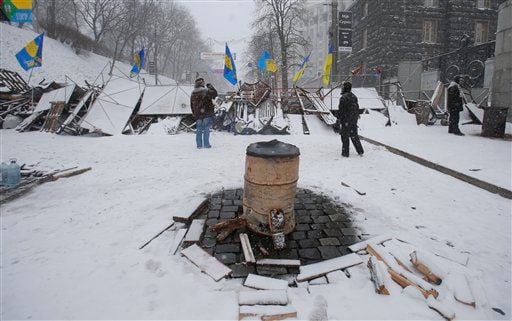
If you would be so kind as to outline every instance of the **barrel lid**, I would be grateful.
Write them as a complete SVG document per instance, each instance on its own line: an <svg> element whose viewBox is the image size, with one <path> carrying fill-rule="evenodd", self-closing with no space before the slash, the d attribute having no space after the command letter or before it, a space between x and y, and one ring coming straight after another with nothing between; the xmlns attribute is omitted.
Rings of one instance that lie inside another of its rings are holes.
<svg viewBox="0 0 512 321"><path fill-rule="evenodd" d="M300 155L300 151L299 148L291 144L288 144L275 139L267 142L259 142L251 144L247 147L246 154L251 156L265 158L291 157L295 157Z"/></svg>

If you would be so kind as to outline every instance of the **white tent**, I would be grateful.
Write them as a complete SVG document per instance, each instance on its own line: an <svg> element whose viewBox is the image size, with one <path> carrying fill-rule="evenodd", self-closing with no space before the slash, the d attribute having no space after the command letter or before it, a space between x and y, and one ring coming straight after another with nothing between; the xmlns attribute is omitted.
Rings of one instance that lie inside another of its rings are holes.
<svg viewBox="0 0 512 321"><path fill-rule="evenodd" d="M138 115L177 115L192 114L190 103L190 96L193 90L193 85L170 85L168 86L147 86L144 95Z"/></svg>
<svg viewBox="0 0 512 321"><path fill-rule="evenodd" d="M34 108L34 113L43 111L51 109L51 102L62 101L67 104L75 88L75 84L71 84L64 87L44 93L41 97L35 109Z"/></svg>
<svg viewBox="0 0 512 321"><path fill-rule="evenodd" d="M112 76L97 98L82 122L81 127L94 131L98 130L106 134L114 135L122 133L136 106L144 90L144 86L138 82L124 77Z"/></svg>

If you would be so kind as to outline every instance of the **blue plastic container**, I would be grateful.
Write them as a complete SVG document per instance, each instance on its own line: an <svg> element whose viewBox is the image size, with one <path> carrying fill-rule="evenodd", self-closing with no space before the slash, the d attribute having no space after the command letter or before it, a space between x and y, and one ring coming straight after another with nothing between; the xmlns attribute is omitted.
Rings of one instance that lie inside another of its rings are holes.
<svg viewBox="0 0 512 321"><path fill-rule="evenodd" d="M10 159L10 163L7 167L7 184L5 184L9 187L15 187L20 184L21 180L21 175L20 166L16 163L16 159Z"/></svg>

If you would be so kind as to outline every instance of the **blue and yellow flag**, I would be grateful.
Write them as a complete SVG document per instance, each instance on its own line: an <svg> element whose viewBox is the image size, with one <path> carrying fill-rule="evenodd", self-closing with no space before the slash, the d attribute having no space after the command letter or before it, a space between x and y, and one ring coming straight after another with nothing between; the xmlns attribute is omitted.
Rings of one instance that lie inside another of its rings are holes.
<svg viewBox="0 0 512 321"><path fill-rule="evenodd" d="M0 0L1 9L9 21L14 22L32 22L32 0Z"/></svg>
<svg viewBox="0 0 512 321"><path fill-rule="evenodd" d="M44 33L42 33L33 40L29 42L26 46L15 55L19 63L24 70L28 70L35 67L40 67L42 64L42 51L43 47Z"/></svg>
<svg viewBox="0 0 512 321"><path fill-rule="evenodd" d="M230 51L226 42L225 52L224 67L224 78L226 78L232 85L236 85L238 81L237 78L236 69L234 61Z"/></svg>
<svg viewBox="0 0 512 321"><path fill-rule="evenodd" d="M132 78L138 75L140 72L143 66L144 62L144 56L145 56L144 52L144 48L142 48L135 56L135 63L132 68L130 74L130 78Z"/></svg>
<svg viewBox="0 0 512 321"><path fill-rule="evenodd" d="M275 60L271 58L271 55L265 50L264 50L261 55L258 61L258 68L264 71L275 72L277 71L277 65Z"/></svg>
<svg viewBox="0 0 512 321"><path fill-rule="evenodd" d="M310 54L305 57L300 69L299 70L294 76L293 79L294 82L297 82L302 76L307 66L307 64L309 60Z"/></svg>
<svg viewBox="0 0 512 321"><path fill-rule="evenodd" d="M333 58L333 47L331 43L329 43L329 47L328 52L323 68L323 77L322 79L325 86L328 86L330 81L331 71L332 62Z"/></svg>

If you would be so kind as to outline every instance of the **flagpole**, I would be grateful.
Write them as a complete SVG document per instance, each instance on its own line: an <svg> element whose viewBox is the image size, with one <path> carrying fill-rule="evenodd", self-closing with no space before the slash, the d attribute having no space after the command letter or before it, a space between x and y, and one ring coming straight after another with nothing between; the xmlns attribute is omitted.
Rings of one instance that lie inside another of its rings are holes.
<svg viewBox="0 0 512 321"><path fill-rule="evenodd" d="M30 71L29 77L27 83L30 87L30 82L34 68L31 68L31 73Z"/></svg>

